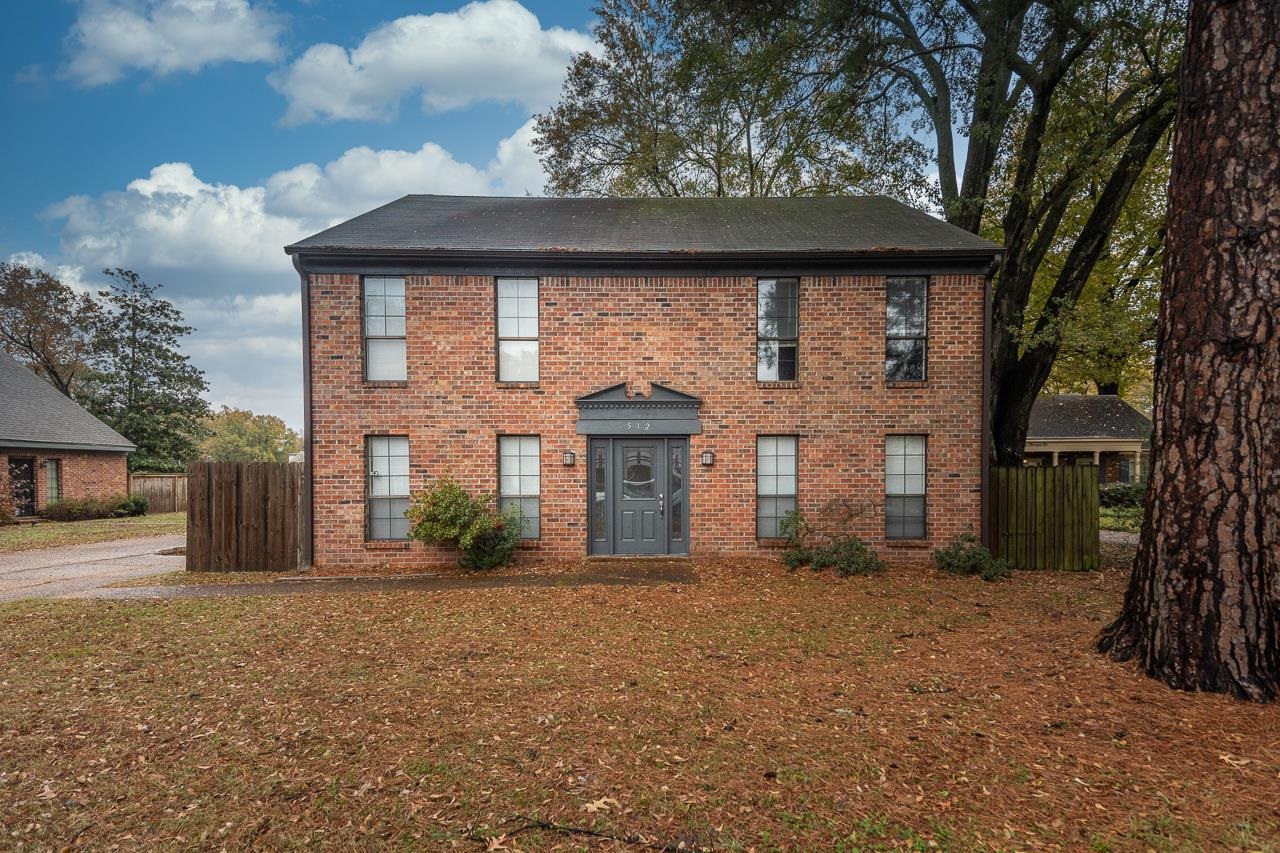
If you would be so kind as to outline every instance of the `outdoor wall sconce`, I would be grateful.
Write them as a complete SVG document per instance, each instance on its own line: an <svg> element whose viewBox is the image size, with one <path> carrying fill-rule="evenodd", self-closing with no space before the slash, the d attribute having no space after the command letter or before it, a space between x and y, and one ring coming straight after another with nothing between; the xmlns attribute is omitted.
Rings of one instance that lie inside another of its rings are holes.
<svg viewBox="0 0 1280 853"><path fill-rule="evenodd" d="M701 464L704 466L710 466L714 464L715 457L714 450L708 449L701 452Z"/></svg>
<svg viewBox="0 0 1280 853"><path fill-rule="evenodd" d="M563 453L563 462L564 466L573 466L576 461L576 453L572 450L565 450Z"/></svg>

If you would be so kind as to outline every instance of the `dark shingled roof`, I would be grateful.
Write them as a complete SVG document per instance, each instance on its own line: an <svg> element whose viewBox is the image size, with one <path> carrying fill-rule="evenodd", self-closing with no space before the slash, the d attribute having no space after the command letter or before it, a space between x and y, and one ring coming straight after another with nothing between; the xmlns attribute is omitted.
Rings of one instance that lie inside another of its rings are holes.
<svg viewBox="0 0 1280 853"><path fill-rule="evenodd" d="M695 256L699 254L955 254L991 256L1001 252L1000 246L884 196L777 198L522 198L409 195L286 247L289 254L329 251L487 253L582 253Z"/></svg>
<svg viewBox="0 0 1280 853"><path fill-rule="evenodd" d="M133 444L8 354L0 351L0 447L26 447L30 448L100 450L128 452L136 449Z"/></svg>
<svg viewBox="0 0 1280 853"><path fill-rule="evenodd" d="M1151 432L1152 424L1147 418L1118 396L1110 395L1069 395L1043 396L1037 399L1031 413L1028 434L1028 439L1076 438L1147 439Z"/></svg>

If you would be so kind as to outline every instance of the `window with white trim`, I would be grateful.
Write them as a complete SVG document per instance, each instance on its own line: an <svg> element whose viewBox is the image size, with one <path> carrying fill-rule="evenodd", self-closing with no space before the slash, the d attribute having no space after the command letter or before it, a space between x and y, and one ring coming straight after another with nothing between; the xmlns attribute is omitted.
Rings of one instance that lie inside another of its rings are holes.
<svg viewBox="0 0 1280 853"><path fill-rule="evenodd" d="M46 471L46 499L48 504L52 504L60 500L61 496L61 461L58 459L47 459L45 463Z"/></svg>
<svg viewBox="0 0 1280 853"><path fill-rule="evenodd" d="M363 300L365 351L365 379L369 381L404 381L407 377L405 281L403 277L365 276L363 280Z"/></svg>
<svg viewBox="0 0 1280 853"><path fill-rule="evenodd" d="M756 535L760 538L776 538L780 536L780 523L788 513L796 510L797 480L797 438L793 436L757 436L757 502Z"/></svg>
<svg viewBox="0 0 1280 853"><path fill-rule="evenodd" d="M926 499L927 437L923 435L891 435L886 438L885 463L885 533L887 539L923 539L926 535Z"/></svg>
<svg viewBox="0 0 1280 853"><path fill-rule="evenodd" d="M502 382L536 382L539 378L539 283L537 278L498 278L496 283L497 295L497 340L498 380Z"/></svg>
<svg viewBox="0 0 1280 853"><path fill-rule="evenodd" d="M890 278L886 280L886 380L891 382L922 381L927 378L927 301L928 279L924 277Z"/></svg>
<svg viewBox="0 0 1280 853"><path fill-rule="evenodd" d="M537 539L540 534L540 436L500 436L499 441L499 509L504 510L511 506L518 506L523 517L522 538Z"/></svg>
<svg viewBox="0 0 1280 853"><path fill-rule="evenodd" d="M409 439L404 436L368 436L366 440L366 460L367 482L366 494L367 540L403 540L408 538L408 521L405 516L409 503Z"/></svg>

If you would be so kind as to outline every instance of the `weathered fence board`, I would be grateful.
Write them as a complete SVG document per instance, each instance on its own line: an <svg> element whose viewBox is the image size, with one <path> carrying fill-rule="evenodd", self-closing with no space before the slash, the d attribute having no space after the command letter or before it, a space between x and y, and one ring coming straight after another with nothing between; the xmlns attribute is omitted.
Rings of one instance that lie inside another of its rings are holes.
<svg viewBox="0 0 1280 853"><path fill-rule="evenodd" d="M188 470L188 511L186 564L188 571L291 571L297 567L300 482L300 465L293 463L229 463L203 462L193 464Z"/></svg>
<svg viewBox="0 0 1280 853"><path fill-rule="evenodd" d="M152 513L165 512L181 512L187 510L187 492L188 486L186 474L135 474L129 474L128 490L131 495L141 495L148 500L148 511Z"/></svg>
<svg viewBox="0 0 1280 853"><path fill-rule="evenodd" d="M1026 467L999 467L992 469L990 502L992 551L1019 569L1095 570L1099 565L1098 508L1099 468L1094 466Z"/></svg>

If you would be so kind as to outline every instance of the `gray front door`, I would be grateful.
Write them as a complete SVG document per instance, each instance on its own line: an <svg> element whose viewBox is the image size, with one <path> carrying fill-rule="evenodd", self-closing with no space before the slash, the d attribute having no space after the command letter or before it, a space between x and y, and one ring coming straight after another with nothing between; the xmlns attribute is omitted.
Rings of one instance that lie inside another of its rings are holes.
<svg viewBox="0 0 1280 853"><path fill-rule="evenodd" d="M597 555L656 555L689 553L688 518L688 439L682 436L640 438L620 437L592 438L589 444L588 501L589 554Z"/></svg>
<svg viewBox="0 0 1280 853"><path fill-rule="evenodd" d="M665 504L666 500L663 451L665 442L651 439L618 439L614 444L616 535L615 554L666 554Z"/></svg>

